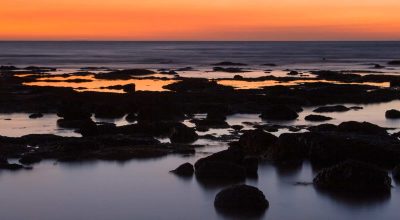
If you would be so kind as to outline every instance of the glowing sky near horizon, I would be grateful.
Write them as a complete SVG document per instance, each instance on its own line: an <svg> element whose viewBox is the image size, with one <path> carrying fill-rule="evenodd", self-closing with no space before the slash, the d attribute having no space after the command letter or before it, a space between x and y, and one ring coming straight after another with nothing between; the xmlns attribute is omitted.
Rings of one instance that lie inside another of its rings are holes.
<svg viewBox="0 0 400 220"><path fill-rule="evenodd" d="M400 0L278 0L144 0L140 1L134 0L0 0L0 39L5 40L400 40Z"/></svg>

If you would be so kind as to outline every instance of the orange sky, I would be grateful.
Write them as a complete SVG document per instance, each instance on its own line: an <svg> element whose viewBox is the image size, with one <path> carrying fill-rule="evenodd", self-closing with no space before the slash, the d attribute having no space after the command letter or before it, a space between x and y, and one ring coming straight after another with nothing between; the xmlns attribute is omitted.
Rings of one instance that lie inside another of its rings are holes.
<svg viewBox="0 0 400 220"><path fill-rule="evenodd" d="M249 0L103 0L0 0L0 39L5 40L400 40L400 0Z"/></svg>

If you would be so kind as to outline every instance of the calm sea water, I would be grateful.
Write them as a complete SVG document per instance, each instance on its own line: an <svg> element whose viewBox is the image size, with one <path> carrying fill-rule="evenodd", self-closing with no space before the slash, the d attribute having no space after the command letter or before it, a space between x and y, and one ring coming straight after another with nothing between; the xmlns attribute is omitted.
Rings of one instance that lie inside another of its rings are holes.
<svg viewBox="0 0 400 220"><path fill-rule="evenodd" d="M123 67L135 65L149 65L154 67L164 65L203 65L227 60L252 64L276 63L281 65L313 63L321 63L324 57L326 62L331 63L354 64L373 62L384 62L394 59L400 59L400 42L0 42L0 64L25 65L41 65L63 67L101 66L114 67Z"/></svg>

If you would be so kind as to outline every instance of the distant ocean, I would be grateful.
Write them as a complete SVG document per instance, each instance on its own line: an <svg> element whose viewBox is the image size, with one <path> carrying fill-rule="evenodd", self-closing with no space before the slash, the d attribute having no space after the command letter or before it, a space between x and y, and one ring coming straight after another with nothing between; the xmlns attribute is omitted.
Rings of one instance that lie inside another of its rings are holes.
<svg viewBox="0 0 400 220"><path fill-rule="evenodd" d="M400 59L400 42L96 42L87 41L77 42L73 41L67 42L4 42L0 43L0 65L15 65L19 66L34 65L65 67L105 66L109 67L152 66L186 66L195 65L199 66L222 61L231 61L257 65L265 63L273 63L285 65L325 62L349 64L358 63L384 62L395 59Z"/></svg>

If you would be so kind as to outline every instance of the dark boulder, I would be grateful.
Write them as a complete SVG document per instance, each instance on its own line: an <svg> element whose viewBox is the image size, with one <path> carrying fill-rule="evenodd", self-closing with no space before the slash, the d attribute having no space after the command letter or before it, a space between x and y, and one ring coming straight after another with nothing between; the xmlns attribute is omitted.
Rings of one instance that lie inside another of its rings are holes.
<svg viewBox="0 0 400 220"><path fill-rule="evenodd" d="M42 118L43 116L43 114L41 113L32 113L34 114L30 114L29 117L31 119Z"/></svg>
<svg viewBox="0 0 400 220"><path fill-rule="evenodd" d="M321 115L316 115L310 114L312 115L307 115L305 118L306 121L310 121L317 122L330 120L333 118Z"/></svg>
<svg viewBox="0 0 400 220"><path fill-rule="evenodd" d="M263 119L270 120L293 120L299 117L296 111L291 108L288 107L283 105L276 105L268 108L263 111L260 117Z"/></svg>
<svg viewBox="0 0 400 220"><path fill-rule="evenodd" d="M77 103L70 103L60 107L57 114L58 116L68 120L76 120L87 119L91 117L91 112L87 109L83 107L80 107L81 104Z"/></svg>
<svg viewBox="0 0 400 220"><path fill-rule="evenodd" d="M301 134L289 133L285 133L280 135L276 143L270 147L267 157L272 161L278 164L283 165L292 165L301 163L308 155L309 150L309 146L301 142Z"/></svg>
<svg viewBox="0 0 400 220"><path fill-rule="evenodd" d="M252 177L256 177L258 174L258 166L259 162L258 158L254 157L247 157L249 158L245 158L243 162L243 165L246 171L246 175Z"/></svg>
<svg viewBox="0 0 400 220"><path fill-rule="evenodd" d="M19 162L22 164L28 165L36 163L38 163L43 159L39 156L34 154L25 154L27 155L23 155L20 159Z"/></svg>
<svg viewBox="0 0 400 220"><path fill-rule="evenodd" d="M317 174L313 181L314 185L318 188L321 189L333 191L356 192L368 193L375 192L390 192L391 186L391 180L387 172L380 169L374 166L365 163L354 161L346 161L336 165L322 170Z"/></svg>
<svg viewBox="0 0 400 220"><path fill-rule="evenodd" d="M238 80L242 80L244 77L240 75L234 75L233 79Z"/></svg>
<svg viewBox="0 0 400 220"><path fill-rule="evenodd" d="M198 136L194 129L182 124L176 125L172 132L170 139L172 143L191 143L197 140L198 138Z"/></svg>
<svg viewBox="0 0 400 220"><path fill-rule="evenodd" d="M236 164L240 164L243 162L244 158L244 154L241 150L230 148L229 149L218 152L204 158L199 159L194 165L196 170L200 168L204 162L223 162Z"/></svg>
<svg viewBox="0 0 400 220"><path fill-rule="evenodd" d="M312 111L319 113L334 112L343 112L348 111L351 109L347 107L342 105L336 105L334 106L327 106L319 107Z"/></svg>
<svg viewBox="0 0 400 220"><path fill-rule="evenodd" d="M108 105L101 105L96 107L94 114L96 118L100 118L111 119L121 118L125 115L125 111L121 108L116 106Z"/></svg>
<svg viewBox="0 0 400 220"><path fill-rule="evenodd" d="M397 167L396 165L392 171L392 175L394 180L398 182L400 182L400 165L397 165Z"/></svg>
<svg viewBox="0 0 400 220"><path fill-rule="evenodd" d="M85 127L94 127L92 126L96 124L90 119L61 119L57 120L57 126L63 128L75 129L79 129Z"/></svg>
<svg viewBox="0 0 400 220"><path fill-rule="evenodd" d="M217 194L214 201L214 205L217 210L225 213L236 214L257 214L262 213L269 207L269 203L266 198L262 191L261 191L255 187L246 185L236 185L228 188L224 189Z"/></svg>
<svg viewBox="0 0 400 220"><path fill-rule="evenodd" d="M194 168L192 164L188 163L184 163L174 170L173 170L170 172L177 174L175 175L184 176L192 176L194 172Z"/></svg>
<svg viewBox="0 0 400 220"><path fill-rule="evenodd" d="M340 132L356 133L360 134L373 135L386 135L388 134L386 130L386 129L374 124L367 122L363 122L350 121L346 122L342 122L342 123L338 125L337 130Z"/></svg>
<svg viewBox="0 0 400 220"><path fill-rule="evenodd" d="M287 75L294 76L295 75L299 75L299 72L295 71L289 71L291 72L287 73Z"/></svg>
<svg viewBox="0 0 400 220"><path fill-rule="evenodd" d="M386 111L385 116L386 118L391 119L399 119L400 117L400 111L393 109Z"/></svg>
<svg viewBox="0 0 400 220"><path fill-rule="evenodd" d="M400 60L391 60L393 61L389 61L388 64L389 65L400 65Z"/></svg>
<svg viewBox="0 0 400 220"><path fill-rule="evenodd" d="M261 155L266 153L267 151L278 139L277 137L269 133L265 132L261 129L256 129L258 130L252 130L244 132L241 136L239 140L239 144L243 151L248 155Z"/></svg>

